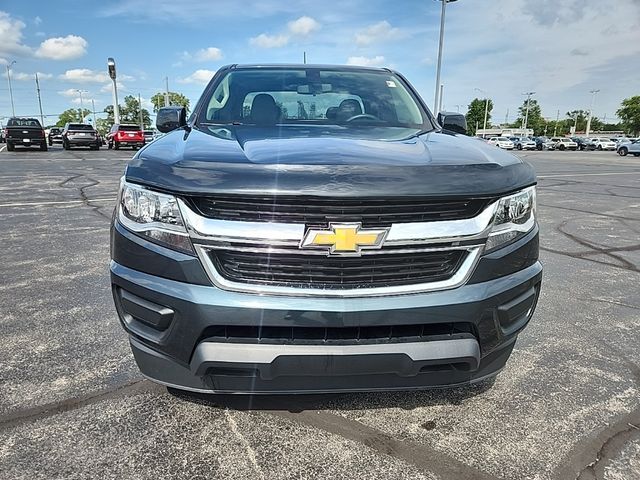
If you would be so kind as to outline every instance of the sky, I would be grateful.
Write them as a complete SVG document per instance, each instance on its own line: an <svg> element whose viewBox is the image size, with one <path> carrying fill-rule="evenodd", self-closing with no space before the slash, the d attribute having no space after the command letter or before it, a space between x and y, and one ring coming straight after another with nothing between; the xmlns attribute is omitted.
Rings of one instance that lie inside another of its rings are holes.
<svg viewBox="0 0 640 480"><path fill-rule="evenodd" d="M94 100L96 112L112 103L112 91L106 65L108 56L116 59L120 104L125 95L141 96L144 105L151 110L150 96L164 90L166 76L171 90L183 93L195 104L206 84L220 66L235 63L301 63L305 51L308 63L383 66L401 71L415 87L429 106L433 107L441 5L438 0L329 0L261 1L215 0L138 0L32 1L0 0L0 120L12 114L5 66L12 62L11 74L16 114L22 116L39 115L34 76L39 73L43 110L50 125L64 109L80 107L80 93L86 108ZM459 0L447 5L442 77L444 110L465 112L472 98L488 95L494 102L493 122L514 121L525 92L534 92L544 116L553 119L575 109L589 109L593 97L589 91L600 90L595 98L594 115L611 121L623 98L640 94L640 0Z"/></svg>

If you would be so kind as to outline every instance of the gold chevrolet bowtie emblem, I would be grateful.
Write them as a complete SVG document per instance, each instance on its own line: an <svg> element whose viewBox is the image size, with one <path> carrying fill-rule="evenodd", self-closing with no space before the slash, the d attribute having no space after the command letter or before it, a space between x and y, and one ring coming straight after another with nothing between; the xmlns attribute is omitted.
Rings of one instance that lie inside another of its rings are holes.
<svg viewBox="0 0 640 480"><path fill-rule="evenodd" d="M301 248L328 248L328 254L359 256L362 249L376 249L381 247L388 233L388 229L363 229L360 223L338 224L331 223L328 230L309 229L306 234L300 245Z"/></svg>

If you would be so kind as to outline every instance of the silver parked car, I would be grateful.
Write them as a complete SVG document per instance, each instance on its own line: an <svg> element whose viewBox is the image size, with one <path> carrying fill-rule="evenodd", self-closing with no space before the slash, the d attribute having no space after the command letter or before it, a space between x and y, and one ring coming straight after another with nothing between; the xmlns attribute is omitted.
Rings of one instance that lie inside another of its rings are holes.
<svg viewBox="0 0 640 480"><path fill-rule="evenodd" d="M536 150L536 141L529 137L509 137L512 142L517 150Z"/></svg>
<svg viewBox="0 0 640 480"><path fill-rule="evenodd" d="M640 156L640 139L637 139L629 143L624 143L620 144L617 148L617 153L621 156L625 156L628 154L632 154L637 157Z"/></svg>

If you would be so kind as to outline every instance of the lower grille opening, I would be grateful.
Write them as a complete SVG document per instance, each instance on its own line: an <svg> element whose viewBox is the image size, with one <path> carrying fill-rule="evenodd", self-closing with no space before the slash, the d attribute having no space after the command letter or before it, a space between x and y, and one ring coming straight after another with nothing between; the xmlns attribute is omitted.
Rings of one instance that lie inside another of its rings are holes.
<svg viewBox="0 0 640 480"><path fill-rule="evenodd" d="M414 342L476 337L474 328L472 323L453 323L416 324L396 325L343 327L301 327L220 325L207 327L200 336L200 341L231 343L305 344L312 345L342 344L346 345L387 343L394 342Z"/></svg>

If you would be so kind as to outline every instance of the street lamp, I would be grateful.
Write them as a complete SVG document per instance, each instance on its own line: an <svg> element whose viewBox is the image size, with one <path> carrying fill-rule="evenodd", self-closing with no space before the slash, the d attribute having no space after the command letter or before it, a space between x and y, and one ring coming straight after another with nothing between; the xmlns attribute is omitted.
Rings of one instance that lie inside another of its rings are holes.
<svg viewBox="0 0 640 480"><path fill-rule="evenodd" d="M107 62L109 75L112 80L113 84L114 120L115 125L120 123L119 109L118 102L117 90L116 75L116 67L114 58L109 57Z"/></svg>
<svg viewBox="0 0 640 480"><path fill-rule="evenodd" d="M528 117L530 104L530 100L531 96L535 94L537 92L527 92L522 94L527 96L526 110L523 128L523 135L525 136L528 134L526 133L528 122Z"/></svg>
<svg viewBox="0 0 640 480"><path fill-rule="evenodd" d="M589 137L591 126L592 117L592 113L595 101L595 98L597 94L601 90L597 89L595 89L590 91L592 95L591 104L588 118L586 128L585 137Z"/></svg>
<svg viewBox="0 0 640 480"><path fill-rule="evenodd" d="M487 92L478 88L474 88L474 90L475 90L482 93L485 97L485 108L484 119L483 130L484 130L483 134L483 138L485 138L486 132L488 113L488 106L489 98Z"/></svg>
<svg viewBox="0 0 640 480"><path fill-rule="evenodd" d="M432 113L437 114L437 110L440 103L440 85L442 57L443 50L445 18L446 8L447 3L452 3L458 0L436 0L442 2L441 17L440 32L439 45L437 65L436 78L435 89L434 112Z"/></svg>
<svg viewBox="0 0 640 480"><path fill-rule="evenodd" d="M89 93L85 90L81 90L77 89L75 90L79 93L80 99L80 103L81 107L80 112L80 123L84 123L84 114L83 103L82 94L85 93Z"/></svg>
<svg viewBox="0 0 640 480"><path fill-rule="evenodd" d="M10 74L11 68L16 62L14 59L13 61L6 65L7 77L9 89L10 97L12 112L12 116L16 117L15 116L15 111L13 95L12 90L11 78Z"/></svg>

